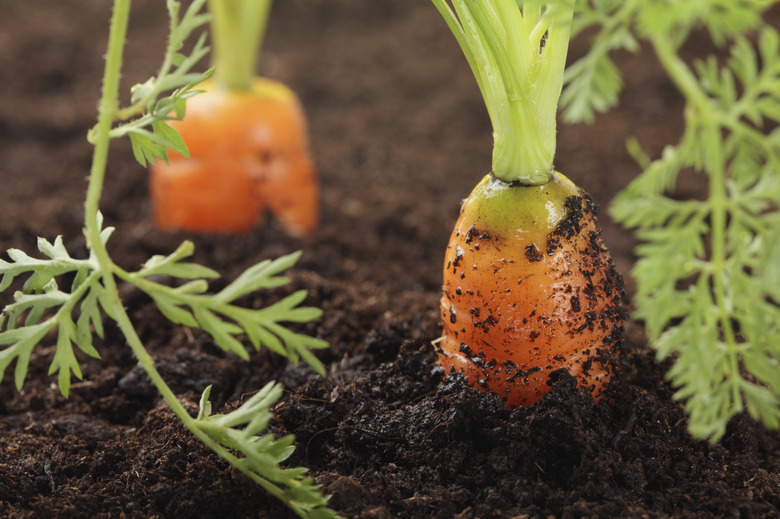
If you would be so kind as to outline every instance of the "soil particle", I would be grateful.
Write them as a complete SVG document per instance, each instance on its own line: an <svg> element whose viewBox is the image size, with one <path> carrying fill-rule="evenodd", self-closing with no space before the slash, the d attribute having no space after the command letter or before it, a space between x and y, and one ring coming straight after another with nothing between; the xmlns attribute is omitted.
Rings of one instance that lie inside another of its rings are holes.
<svg viewBox="0 0 780 519"><path fill-rule="evenodd" d="M538 247L534 244L529 244L525 250L525 255L529 262L537 262L543 259L539 251Z"/></svg>

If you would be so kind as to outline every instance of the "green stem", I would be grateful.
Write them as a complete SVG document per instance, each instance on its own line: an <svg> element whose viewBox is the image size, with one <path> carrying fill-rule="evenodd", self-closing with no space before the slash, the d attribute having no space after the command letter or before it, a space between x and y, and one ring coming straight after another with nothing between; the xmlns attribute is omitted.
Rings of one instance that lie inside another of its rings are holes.
<svg viewBox="0 0 780 519"><path fill-rule="evenodd" d="M271 482L263 478L247 465L245 460L234 455L220 443L209 435L210 423L202 422L192 417L181 403L154 366L154 361L145 348L122 305L113 303L112 307L114 318L138 361L170 408L188 430L221 458L243 473L274 496L289 505L291 502L290 495ZM136 282L140 278L134 278ZM116 267L117 271L122 270Z"/></svg>
<svg viewBox="0 0 780 519"><path fill-rule="evenodd" d="M121 278L127 275L110 257L100 234L99 205L106 172L109 146L113 123L119 111L118 104L120 75L122 66L124 45L129 19L131 0L114 0L97 125L90 133L90 141L94 145L92 166L90 173L85 204L85 234L98 264L93 276L102 275L105 291L105 298L102 302L108 315L114 319L138 362L150 378L162 397L182 423L191 433L219 456L288 505L292 504L292 496L259 475L248 465L246 460L236 456L208 434L207 424L192 417L156 369L153 359L142 343L120 299L115 276ZM90 284L88 278L62 307L59 312L70 312L73 306ZM246 4L269 6L270 2L246 0ZM258 12L257 8L248 10Z"/></svg>
<svg viewBox="0 0 780 519"><path fill-rule="evenodd" d="M249 471L241 460L232 454L200 428L197 420L190 415L159 373L154 365L154 361L145 348L121 304L113 306L116 321L138 361L170 408L188 430L223 459L243 472L254 480L258 479L256 475Z"/></svg>
<svg viewBox="0 0 780 519"><path fill-rule="evenodd" d="M127 340L133 352L167 402L182 421L192 420L154 368L153 360L140 341L128 317L120 300L113 272L115 267L100 237L100 227L98 223L99 204L106 170L111 127L118 105L119 82L123 57L123 52L129 17L131 0L115 0L111 23L101 99L97 124L95 131L93 159L85 205L85 233L90 247L94 252L103 276L107 299L106 304L110 306L113 316Z"/></svg>
<svg viewBox="0 0 780 519"><path fill-rule="evenodd" d="M153 359L146 350L132 324L119 297L114 274L117 269L110 257L100 237L100 228L98 222L99 203L106 170L111 127L118 105L119 82L125 38L127 30L131 0L115 0L111 24L98 120L95 130L93 159L85 205L85 233L97 259L103 278L110 313L118 325L139 363L146 372L163 398L189 431L221 457L256 481L258 476L249 471L242 462L204 432L199 429L197 422L187 411L155 368ZM276 495L280 494L279 489L270 489L268 482L262 482L263 486Z"/></svg>
<svg viewBox="0 0 780 519"><path fill-rule="evenodd" d="M129 18L131 0L115 0L111 22L102 89L97 125L94 130L94 149L85 204L85 223L88 245L96 251L101 267L109 267L111 263L99 238L100 229L98 223L99 205L106 171L111 129L118 106L119 84L121 73L123 51ZM103 272L110 273L110 268L104 268Z"/></svg>
<svg viewBox="0 0 780 519"><path fill-rule="evenodd" d="M492 164L494 175L507 182L516 182L526 185L541 185L551 181L553 174L553 163L556 146L556 116L572 25L573 1L567 1L549 5L542 15L538 5L526 7L522 13L516 0L484 0L477 2L466 0L452 0L452 9L445 0L432 0L452 31L468 60L486 104L493 127L494 143ZM548 35L543 45L538 42L544 32Z"/></svg>
<svg viewBox="0 0 780 519"><path fill-rule="evenodd" d="M696 78L685 63L679 57L674 47L667 39L655 38L652 43L662 65L686 98L698 117L705 122L706 133L704 137L711 159L705 166L709 179L709 202L711 209L711 249L710 258L712 275L713 291L722 333L725 340L731 373L739 373L738 345L728 306L728 295L724 280L728 274L727 251L727 224L729 203L726 181L725 158L723 154L724 146L721 137L722 128L718 114L707 95L701 88ZM741 410L741 401L739 385L739 377L729 377L732 388L732 399L736 406Z"/></svg>
<svg viewBox="0 0 780 519"><path fill-rule="evenodd" d="M208 0L209 9L214 16L211 25L211 33L213 49L213 64L215 68L215 81L221 87L233 90L249 90L256 73L256 64L267 25L268 16L272 4L272 0Z"/></svg>
<svg viewBox="0 0 780 519"><path fill-rule="evenodd" d="M156 369L153 358L149 355L138 336L123 307L120 305L114 308L116 322L127 340L138 361L173 412L190 432L220 457L254 481L275 497L288 504L290 503L290 498L283 490L267 480L261 477L247 465L246 461L234 455L208 434L208 423L203 424L190 415Z"/></svg>
<svg viewBox="0 0 780 519"><path fill-rule="evenodd" d="M550 151L550 165L551 167L556 147L556 118L558 103L562 89L572 25L573 6L569 9L553 13L545 44L541 52L540 65L533 87L535 91L533 108L535 108L540 129L540 133Z"/></svg>

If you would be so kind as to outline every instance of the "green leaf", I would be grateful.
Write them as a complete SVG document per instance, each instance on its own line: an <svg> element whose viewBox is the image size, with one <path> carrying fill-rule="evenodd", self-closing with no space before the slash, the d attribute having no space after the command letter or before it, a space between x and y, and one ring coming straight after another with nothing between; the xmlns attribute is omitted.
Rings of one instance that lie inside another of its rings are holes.
<svg viewBox="0 0 780 519"><path fill-rule="evenodd" d="M683 40L695 27L705 26L716 44L723 45L727 39L755 28L761 24L761 12L768 4L750 0L698 0L694 2L683 0L646 0L640 12L639 25L644 36L648 38L673 38Z"/></svg>
<svg viewBox="0 0 780 519"><path fill-rule="evenodd" d="M11 329L0 333L0 346L6 345L8 347L0 351L0 380L1 382L5 371L12 360L17 359L15 373L15 383L17 390L21 390L27 371L30 357L34 348L50 330L52 330L57 323L52 320L48 320L44 322L34 325Z"/></svg>
<svg viewBox="0 0 780 519"><path fill-rule="evenodd" d="M272 319L278 321L282 320L286 322L308 322L318 318L322 315L322 311L318 309L309 307L303 308L298 306L307 298L307 290L299 290L279 301L259 311L258 315L268 318L272 315Z"/></svg>
<svg viewBox="0 0 780 519"><path fill-rule="evenodd" d="M667 375L689 414L689 429L694 436L719 441L731 417L745 410L771 428L780 427L780 299L779 234L780 216L780 131L764 127L780 121L780 38L776 29L763 24L761 13L770 3L747 0L649 0L638 2L627 0L622 5L637 8L632 31L652 44L666 70L685 98L685 131L679 144L667 147L660 158L651 162L634 141L630 146L644 172L616 197L610 211L614 218L635 231L640 243L633 273L637 283L635 316L643 321L659 358L675 360ZM713 54L697 60L684 59L679 51L690 33L704 26L717 45L730 47L726 60ZM592 0L579 4L583 19L579 27L611 27L617 17L603 16L608 8L621 9L607 0ZM690 178L709 188L708 196L698 200L683 199L675 191L679 174L699 173L703 176ZM760 28L756 42L746 32ZM585 58L595 61L600 55L598 49ZM584 74L574 67L572 78Z"/></svg>
<svg viewBox="0 0 780 519"><path fill-rule="evenodd" d="M148 163L152 163L159 159L168 160L167 148L172 146L173 144L160 134L151 132L142 128L128 128L126 133L130 138L134 155L141 165L145 167Z"/></svg>
<svg viewBox="0 0 780 519"><path fill-rule="evenodd" d="M208 291L208 282L202 279L197 279L192 281L185 283L179 286L174 289L176 293L183 294L187 294L191 295L202 294Z"/></svg>
<svg viewBox="0 0 780 519"><path fill-rule="evenodd" d="M223 302L230 302L244 295L260 289L272 288L282 286L288 283L288 278L277 276L278 274L291 268L300 258L301 252L299 251L294 253L283 256L274 260L265 260L248 269L243 273L234 281L217 294L215 295L215 299Z"/></svg>
<svg viewBox="0 0 780 519"><path fill-rule="evenodd" d="M199 404L199 412L196 420L203 420L211 416L212 410L211 402L209 400L212 387L210 384L203 392L200 399Z"/></svg>
<svg viewBox="0 0 780 519"><path fill-rule="evenodd" d="M64 246L61 236L57 236L53 244L41 237L38 238L38 247L41 252L52 259L71 260L71 258Z"/></svg>
<svg viewBox="0 0 780 519"><path fill-rule="evenodd" d="M29 295L22 292L16 292L14 296L15 302L6 306L2 314L8 317L7 325L9 330L17 327L17 321L22 317L25 312L29 312L24 320L24 326L30 326L36 324L42 319L47 310L57 306L63 305L68 300L68 296L61 292L55 290L41 294Z"/></svg>
<svg viewBox="0 0 780 519"><path fill-rule="evenodd" d="M195 426L221 445L241 455L234 465L273 495L282 500L302 518L338 518L337 514L327 507L329 497L323 496L311 478L305 476L307 469L302 467L284 468L279 466L294 452L294 436L288 435L278 439L269 434L261 435L273 418L272 407L283 395L282 386L273 382L264 387L235 410L226 414L212 415L209 399L210 387L205 390L200 401L200 410Z"/></svg>
<svg viewBox="0 0 780 519"><path fill-rule="evenodd" d="M275 353L283 356L287 356L287 351L281 339L269 331L266 326L260 324L250 323L246 323L245 328L247 335L255 349L259 350L261 346L265 346Z"/></svg>
<svg viewBox="0 0 780 519"><path fill-rule="evenodd" d="M81 345L84 344L87 349L81 347L85 352L94 357L97 357L96 352L92 353L91 344L91 338L93 332L103 339L104 331L101 314L99 308L98 291L93 288L82 301L80 309L80 314L77 325L78 332L77 335L77 343Z"/></svg>
<svg viewBox="0 0 780 519"><path fill-rule="evenodd" d="M172 322L192 327L200 327L211 336L219 347L244 359L248 358L248 353L241 341L241 335L245 335L256 349L264 346L296 363L302 358L320 374L325 375L324 365L308 350L328 347L328 342L288 330L280 323L303 323L319 318L322 313L319 309L300 306L307 294L305 290L297 291L275 303L258 310L246 308L233 304L233 300L263 288L274 288L285 284L289 280L280 274L294 265L300 256L300 251L272 260L265 260L249 268L219 293L212 295L206 294L208 285L205 279L194 279L180 287L169 287L150 280L151 276L164 274L186 279L198 276L217 277L216 271L180 261L192 255L194 249L190 242L185 242L170 256L155 256L145 263L140 271L126 276L126 280L135 284L153 299L163 314Z"/></svg>
<svg viewBox="0 0 780 519"><path fill-rule="evenodd" d="M780 399L776 390L774 392L764 387L747 382L744 382L741 387L748 413L756 420L760 420L770 429L777 429L780 425Z"/></svg>
<svg viewBox="0 0 780 519"><path fill-rule="evenodd" d="M73 342L76 338L76 328L72 321L69 319L60 319L56 353L50 367L49 376L58 371L58 386L63 396L68 397L71 380L71 373L79 379L82 379L82 373L73 350Z"/></svg>
<svg viewBox="0 0 780 519"><path fill-rule="evenodd" d="M196 306L193 310L198 323L201 327L212 336L218 346L226 351L231 352L243 359L248 360L249 356L243 345L233 336L242 332L242 328L233 324L222 320L207 308L200 306Z"/></svg>
<svg viewBox="0 0 780 519"><path fill-rule="evenodd" d="M610 53L624 49L635 54L639 49L639 44L632 31L630 22L635 15L637 2L592 0L590 1L577 1L574 22L573 33L578 34L590 27L599 27L599 31L592 42L588 53L567 67L563 80L564 87L560 100L560 106L563 111L563 119L569 123L592 123L596 113L605 112L616 106L624 86L621 72L611 58Z"/></svg>
<svg viewBox="0 0 780 519"><path fill-rule="evenodd" d="M25 274L31 275L25 283L24 293L41 292L52 279L66 273L76 271L83 267L88 266L88 263L82 260L73 260L65 253L64 257L59 256L55 259L42 260L33 258L22 251L17 249L10 249L6 252L13 262L0 261L0 273L3 277L0 281L0 291L6 290L18 276ZM42 239L38 244L53 255L60 254L53 245Z"/></svg>
<svg viewBox="0 0 780 519"><path fill-rule="evenodd" d="M189 257L194 253L194 247L193 243L189 241L184 241L175 252L167 256L156 255L151 258L144 264L142 269L135 274L142 277L147 277L155 275L165 275L181 279L189 279L204 278L209 279L218 278L219 274L215 271L209 268L193 263L181 263L182 259Z"/></svg>
<svg viewBox="0 0 780 519"><path fill-rule="evenodd" d="M193 88L212 74L213 70L200 73L191 71L209 52L206 42L206 32L202 32L187 55L180 52L185 42L195 31L200 29L211 19L211 15L199 13L206 0L197 0L191 3L179 20L178 16L180 4L176 2L167 3L171 20L171 31L163 62L157 75L140 84L133 86L131 90L131 106L117 112L128 116L117 116L121 119L143 112L138 118L122 123L110 132L111 139L129 136L134 156L139 163L143 166L161 159L167 162L169 149L185 156L189 154L182 138L166 121L173 119L181 119L184 114L184 100L197 93Z"/></svg>
<svg viewBox="0 0 780 519"><path fill-rule="evenodd" d="M156 121L152 123L152 127L155 134L160 136L164 141L168 143L168 147L173 151L185 157L189 157L189 153L186 145L184 141L177 131L164 121Z"/></svg>
<svg viewBox="0 0 780 519"><path fill-rule="evenodd" d="M50 259L36 259L19 250L8 251L13 263L0 261L0 271L3 275L3 288L7 288L15 277L29 273L22 290L15 293L14 302L4 307L0 321L0 346L7 346L0 354L0 378L12 360L16 358L15 380L18 390L22 387L27 371L29 360L34 347L51 331L58 328L58 337L54 358L50 367L50 375L58 371L58 381L61 392L67 397L71 381L71 373L81 379L82 374L73 349L73 343L90 356L98 357L98 353L93 346L90 326L94 325L98 334L102 335L103 331L97 300L101 294L100 273L96 270L97 262L73 259L66 250L61 237L57 237L53 243L43 238L38 238L38 249ZM59 290L56 278L65 273L74 273L70 294ZM73 322L71 312L81 300L81 313L77 325ZM104 233L104 239L108 238L110 231ZM102 218L99 214L98 220L102 226ZM17 325L23 318L23 326Z"/></svg>
<svg viewBox="0 0 780 519"><path fill-rule="evenodd" d="M182 324L189 327L198 327L198 323L192 313L181 307L178 302L171 299L163 294L158 294L152 296L158 308L168 320L176 324Z"/></svg>
<svg viewBox="0 0 780 519"><path fill-rule="evenodd" d="M155 84L156 78L153 76L141 84L137 84L131 87L131 102L136 103L145 99L149 97L154 94Z"/></svg>

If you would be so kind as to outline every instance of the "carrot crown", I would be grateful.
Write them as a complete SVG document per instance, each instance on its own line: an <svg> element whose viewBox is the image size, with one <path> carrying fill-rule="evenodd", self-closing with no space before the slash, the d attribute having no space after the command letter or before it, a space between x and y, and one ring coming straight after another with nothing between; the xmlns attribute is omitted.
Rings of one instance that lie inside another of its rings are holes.
<svg viewBox="0 0 780 519"><path fill-rule="evenodd" d="M452 7L446 0L432 0L458 41L474 74L487 107L493 127L494 143L492 165L494 175L503 180L530 185L542 185L552 178L556 139L556 112L561 91L572 21L574 0L543 1L539 0L451 0Z"/></svg>
<svg viewBox="0 0 780 519"><path fill-rule="evenodd" d="M213 16L211 23L211 35L213 50L212 57L215 70L214 79L219 86L233 90L250 90L256 71L256 64L267 25L267 21L272 3L272 0L208 0L208 7Z"/></svg>

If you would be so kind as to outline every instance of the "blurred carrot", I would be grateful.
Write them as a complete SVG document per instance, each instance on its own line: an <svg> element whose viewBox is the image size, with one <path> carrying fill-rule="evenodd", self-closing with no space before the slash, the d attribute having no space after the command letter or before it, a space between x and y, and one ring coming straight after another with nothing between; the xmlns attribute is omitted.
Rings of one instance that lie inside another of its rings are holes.
<svg viewBox="0 0 780 519"><path fill-rule="evenodd" d="M316 172L309 152L305 114L295 94L282 83L254 76L254 69L271 1L213 0L208 4L214 16L212 23L215 76L197 87L205 92L187 100L185 118L169 123L181 135L188 147L189 158L170 152L168 164L158 163L151 167L151 191L155 223L161 228L193 231L234 233L248 231L262 222L265 212L272 212L290 234L303 235L311 233L318 225L319 189Z"/></svg>
<svg viewBox="0 0 780 519"><path fill-rule="evenodd" d="M573 2L562 1L543 9L538 1L494 0L452 0L453 9L445 0L433 0L463 49L484 96L494 129L493 171L480 182L464 202L446 252L441 303L443 334L437 344L440 362L448 372L462 372L470 384L496 393L511 407L532 404L551 388L548 383L551 372L563 368L577 379L579 386L599 398L615 371L622 332L622 284L596 226L596 209L590 197L562 174L554 172L555 118L570 33Z"/></svg>

